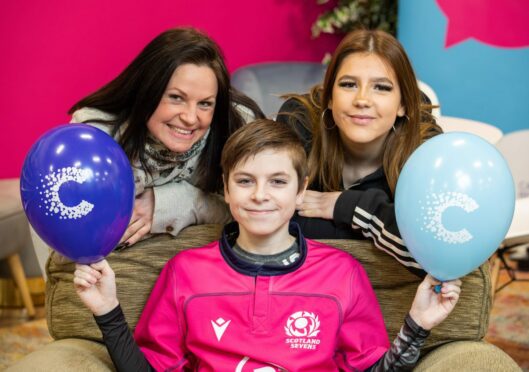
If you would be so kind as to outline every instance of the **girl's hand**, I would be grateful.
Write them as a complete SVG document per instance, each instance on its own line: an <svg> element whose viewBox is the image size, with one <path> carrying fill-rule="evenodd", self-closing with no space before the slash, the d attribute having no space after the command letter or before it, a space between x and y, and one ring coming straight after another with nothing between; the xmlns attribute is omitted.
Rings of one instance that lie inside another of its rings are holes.
<svg viewBox="0 0 529 372"><path fill-rule="evenodd" d="M114 309L119 303L117 299L116 291L115 276L113 271L106 260L104 260L88 265L76 264L76 268L73 281L77 293L85 305L96 315L103 315Z"/></svg>
<svg viewBox="0 0 529 372"><path fill-rule="evenodd" d="M338 198L341 194L341 192L320 192L309 190L307 190L301 204L297 207L298 213L301 216L315 218L320 218L332 220L335 205Z"/></svg>
<svg viewBox="0 0 529 372"><path fill-rule="evenodd" d="M134 244L140 240L146 235L150 233L152 225L154 210L154 193L152 188L146 188L141 194L137 196L134 202L134 208L130 223L122 238L122 244L129 246Z"/></svg>
<svg viewBox="0 0 529 372"><path fill-rule="evenodd" d="M415 322L424 329L429 330L441 323L452 311L458 301L461 290L461 282L459 279L442 283L428 274L419 286L410 311L410 315ZM440 293L436 293L434 289L435 285L441 285L441 289Z"/></svg>

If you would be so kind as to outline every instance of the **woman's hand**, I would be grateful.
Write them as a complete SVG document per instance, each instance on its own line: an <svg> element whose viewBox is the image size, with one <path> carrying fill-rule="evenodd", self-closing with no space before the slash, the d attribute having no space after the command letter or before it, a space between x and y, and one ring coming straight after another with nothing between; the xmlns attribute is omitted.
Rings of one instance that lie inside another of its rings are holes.
<svg viewBox="0 0 529 372"><path fill-rule="evenodd" d="M429 330L441 323L452 311L458 301L461 290L461 282L459 279L442 283L428 274L419 286L410 311L410 315L415 322L424 329ZM433 288L437 285L441 285L441 289L440 293L436 293Z"/></svg>
<svg viewBox="0 0 529 372"><path fill-rule="evenodd" d="M111 311L119 304L116 293L115 274L105 259L96 263L89 265L76 264L76 268L73 281L77 293L85 305L96 315L103 315Z"/></svg>
<svg viewBox="0 0 529 372"><path fill-rule="evenodd" d="M130 223L122 238L122 244L129 246L134 244L140 240L146 235L150 233L152 225L154 210L154 193L152 188L146 188L141 194L137 196L134 202L134 208Z"/></svg>
<svg viewBox="0 0 529 372"><path fill-rule="evenodd" d="M320 218L332 220L333 218L334 208L337 200L341 193L342 192L320 192L309 190L307 190L301 204L297 207L298 213L301 216L315 218Z"/></svg>

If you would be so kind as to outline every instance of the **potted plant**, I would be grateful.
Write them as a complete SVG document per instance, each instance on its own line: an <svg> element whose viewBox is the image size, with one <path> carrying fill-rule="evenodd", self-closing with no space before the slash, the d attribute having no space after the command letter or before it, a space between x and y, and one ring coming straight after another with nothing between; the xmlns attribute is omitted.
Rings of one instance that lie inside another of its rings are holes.
<svg viewBox="0 0 529 372"><path fill-rule="evenodd" d="M331 34L340 33L344 34L356 28L379 29L386 31L395 36L396 34L398 3L397 0L338 0L336 6L321 14L312 25L312 33L313 37L317 37L322 33L327 33ZM329 2L329 0L317 0L317 3L321 5Z"/></svg>

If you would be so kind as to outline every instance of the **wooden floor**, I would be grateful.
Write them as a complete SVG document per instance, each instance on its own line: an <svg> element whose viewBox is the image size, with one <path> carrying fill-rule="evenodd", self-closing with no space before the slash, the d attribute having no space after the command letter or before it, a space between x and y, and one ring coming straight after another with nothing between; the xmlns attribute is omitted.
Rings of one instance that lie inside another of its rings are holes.
<svg viewBox="0 0 529 372"><path fill-rule="evenodd" d="M494 282L495 269L500 269L497 274L496 289L500 288L499 291L505 290L508 286L509 291L519 293L529 293L529 271L515 271L516 278L521 280L512 281L507 272L499 262L495 262L497 266L492 265L492 279ZM487 342L490 342L503 350L513 358L519 365L523 367L523 371L529 371L529 351L525 348L520 346L520 345L499 339L495 339L488 335L485 338ZM516 267L515 263L512 262L507 259L508 266ZM506 285L505 289L501 289L502 285ZM526 324L527 328L529 328L529 324ZM493 311L494 309L494 303L493 305Z"/></svg>
<svg viewBox="0 0 529 372"><path fill-rule="evenodd" d="M33 320L45 318L46 317L45 306L35 306L36 314L35 318L29 319L26 309L16 308L0 308L0 327L7 327L23 323L29 320Z"/></svg>

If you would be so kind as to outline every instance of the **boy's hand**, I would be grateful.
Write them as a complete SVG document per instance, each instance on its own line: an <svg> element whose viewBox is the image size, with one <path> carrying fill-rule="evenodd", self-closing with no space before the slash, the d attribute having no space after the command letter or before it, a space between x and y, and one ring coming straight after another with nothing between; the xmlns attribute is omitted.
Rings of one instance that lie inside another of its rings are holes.
<svg viewBox="0 0 529 372"><path fill-rule="evenodd" d="M154 196L154 192L152 188L146 188L142 193L135 198L133 211L130 223L122 238L122 242L127 243L127 246L132 245L141 240L146 235L150 233L152 226L155 203Z"/></svg>
<svg viewBox="0 0 529 372"><path fill-rule="evenodd" d="M320 218L332 220L333 218L334 208L337 200L341 193L342 192L319 192L310 190L306 190L303 202L297 207L298 213L301 216L313 218Z"/></svg>
<svg viewBox="0 0 529 372"><path fill-rule="evenodd" d="M113 271L106 260L104 260L88 265L76 264L76 269L74 273L74 286L83 303L91 310L93 314L97 316L106 314L115 308L119 303L117 299L116 291L115 276Z"/></svg>
<svg viewBox="0 0 529 372"><path fill-rule="evenodd" d="M415 322L424 329L429 330L441 323L451 312L454 308L459 298L462 283L459 279L442 283L428 274L419 286L410 311L410 315ZM436 293L433 288L437 285L441 285L441 293Z"/></svg>

